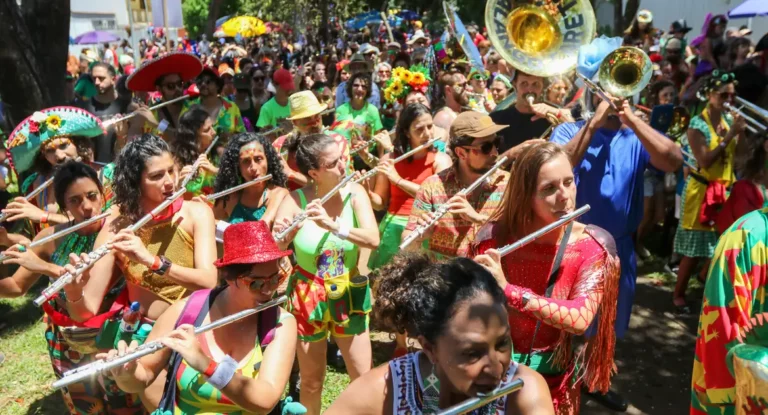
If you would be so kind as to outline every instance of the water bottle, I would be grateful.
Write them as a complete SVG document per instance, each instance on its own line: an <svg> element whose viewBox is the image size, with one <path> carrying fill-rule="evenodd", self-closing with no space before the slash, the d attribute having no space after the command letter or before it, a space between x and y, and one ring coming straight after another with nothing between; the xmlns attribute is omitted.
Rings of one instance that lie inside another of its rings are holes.
<svg viewBox="0 0 768 415"><path fill-rule="evenodd" d="M120 325L120 332L124 334L133 333L137 331L140 323L141 318L140 311L140 304L137 302L133 302L130 306L129 310L123 314L122 319Z"/></svg>

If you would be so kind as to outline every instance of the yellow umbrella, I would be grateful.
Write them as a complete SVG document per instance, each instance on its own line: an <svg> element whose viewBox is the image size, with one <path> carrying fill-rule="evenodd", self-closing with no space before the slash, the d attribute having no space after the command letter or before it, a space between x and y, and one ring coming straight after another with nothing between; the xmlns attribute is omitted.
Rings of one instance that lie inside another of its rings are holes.
<svg viewBox="0 0 768 415"><path fill-rule="evenodd" d="M255 17L247 16L239 16L228 20L221 25L221 30L226 37L234 37L238 34L244 37L253 37L260 36L266 33L266 27L263 21Z"/></svg>

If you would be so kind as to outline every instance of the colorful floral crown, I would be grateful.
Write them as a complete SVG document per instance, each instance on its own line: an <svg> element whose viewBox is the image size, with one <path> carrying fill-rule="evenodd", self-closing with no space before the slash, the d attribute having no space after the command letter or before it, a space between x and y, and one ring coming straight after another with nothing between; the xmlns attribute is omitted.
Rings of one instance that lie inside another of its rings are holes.
<svg viewBox="0 0 768 415"><path fill-rule="evenodd" d="M710 77L705 81L703 85L697 93L697 97L702 101L707 101L710 92L724 85L732 83L737 83L736 78L734 73L715 69L712 73Z"/></svg>
<svg viewBox="0 0 768 415"><path fill-rule="evenodd" d="M391 77L387 82L384 92L384 98L389 103L399 102L402 103L407 95L412 91L423 92L426 96L431 80L429 73L429 69L420 65L415 65L408 69L400 67L394 69Z"/></svg>

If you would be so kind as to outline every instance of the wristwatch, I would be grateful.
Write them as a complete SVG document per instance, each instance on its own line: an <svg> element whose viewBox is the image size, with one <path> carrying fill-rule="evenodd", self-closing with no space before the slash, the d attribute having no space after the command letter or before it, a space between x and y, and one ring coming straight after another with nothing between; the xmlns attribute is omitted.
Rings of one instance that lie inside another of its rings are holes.
<svg viewBox="0 0 768 415"><path fill-rule="evenodd" d="M167 272L170 267L171 267L172 263L168 258L162 255L159 256L161 263L160 267L156 270L155 269L154 273L162 276L163 275Z"/></svg>

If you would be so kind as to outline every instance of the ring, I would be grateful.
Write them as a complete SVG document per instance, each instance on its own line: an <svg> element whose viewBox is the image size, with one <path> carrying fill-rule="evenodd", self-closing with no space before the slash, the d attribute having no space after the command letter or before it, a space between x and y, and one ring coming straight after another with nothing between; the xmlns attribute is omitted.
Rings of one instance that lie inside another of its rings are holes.
<svg viewBox="0 0 768 415"><path fill-rule="evenodd" d="M18 244L19 248L18 247L18 251L23 253L26 252L26 246L22 245L23 244Z"/></svg>

